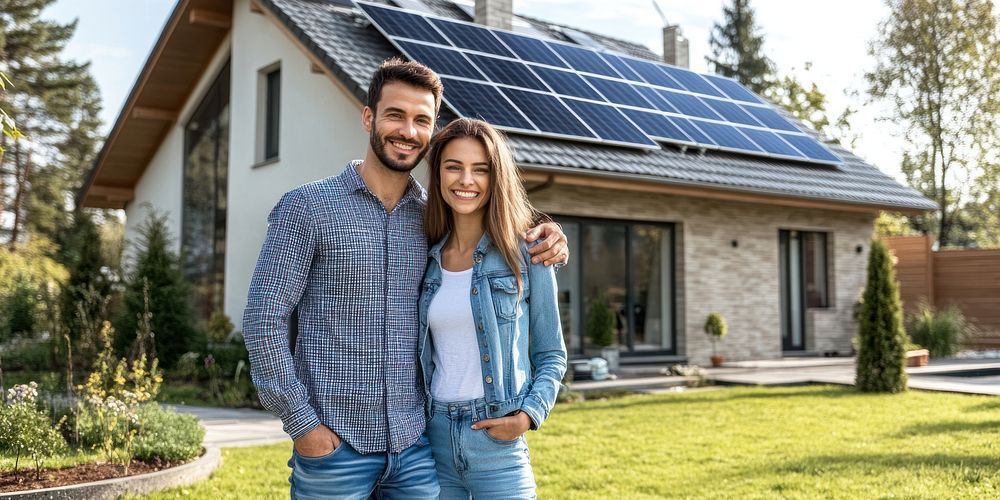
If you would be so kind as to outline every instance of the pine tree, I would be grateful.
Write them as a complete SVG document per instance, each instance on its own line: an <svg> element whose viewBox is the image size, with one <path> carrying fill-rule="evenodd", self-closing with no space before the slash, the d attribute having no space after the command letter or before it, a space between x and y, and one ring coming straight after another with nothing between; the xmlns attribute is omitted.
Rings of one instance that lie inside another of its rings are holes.
<svg viewBox="0 0 1000 500"><path fill-rule="evenodd" d="M764 95L773 84L774 64L763 52L764 37L756 24L754 11L748 0L732 0L732 4L723 8L724 24L715 23L710 38L710 45L712 49L712 57L705 57L716 73L735 79L759 95Z"/></svg>
<svg viewBox="0 0 1000 500"><path fill-rule="evenodd" d="M901 303L893 266L889 252L881 240L872 240L868 266L868 280L863 296L859 317L858 350L856 372L856 387L863 392L884 392L897 393L907 390L907 376L905 372L905 348L907 338L903 325Z"/></svg>
<svg viewBox="0 0 1000 500"><path fill-rule="evenodd" d="M99 95L87 63L65 61L60 55L76 29L76 23L60 24L40 19L41 12L56 0L0 0L0 71L10 76L12 83L0 97L0 109L6 110L30 141L14 141L9 137L0 135L0 148L7 149L0 162L0 214L4 214L8 244L13 249L16 241L25 239L27 234L45 236L54 241L71 223L69 207L74 190L80 183L84 171L92 160L98 139Z"/></svg>
<svg viewBox="0 0 1000 500"><path fill-rule="evenodd" d="M164 367L172 367L184 352L202 350L205 336L197 332L192 308L190 287L183 276L179 257L170 251L171 239L164 216L151 211L149 216L138 229L139 239L134 265L128 277L124 299L124 309L115 326L116 333L115 348L120 354L130 352L146 311L144 291L148 287L148 311L152 314L151 327L156 353Z"/></svg>
<svg viewBox="0 0 1000 500"><path fill-rule="evenodd" d="M73 345L85 359L90 347L96 349L99 345L98 338L83 339L85 332L92 331L82 322L102 318L101 306L104 298L111 294L111 286L105 275L106 264L103 257L101 237L90 215L81 211L74 213L74 224L62 248L62 261L69 271L69 278L63 285L61 297L61 310L64 323Z"/></svg>

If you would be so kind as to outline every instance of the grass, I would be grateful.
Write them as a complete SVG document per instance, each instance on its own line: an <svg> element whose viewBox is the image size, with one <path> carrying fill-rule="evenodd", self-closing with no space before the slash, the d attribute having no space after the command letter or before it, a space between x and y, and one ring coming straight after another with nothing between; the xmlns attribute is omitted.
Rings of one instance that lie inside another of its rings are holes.
<svg viewBox="0 0 1000 500"><path fill-rule="evenodd" d="M103 453L96 451L74 450L66 455L56 456L45 459L42 463L42 468L64 468L84 464L93 463L104 460ZM15 458L13 454L3 453L0 456L0 471L8 472L14 470ZM18 465L18 471L34 471L34 462L30 456L21 456Z"/></svg>
<svg viewBox="0 0 1000 500"><path fill-rule="evenodd" d="M559 405L540 432L528 435L540 498L679 498L728 497L851 498L895 497L998 498L1000 490L1000 398L913 391L899 395L870 395L839 387L813 386L786 388L735 388L691 393L637 396ZM287 498L289 443L270 446L223 450L224 464L211 479L193 486L163 492L151 498Z"/></svg>

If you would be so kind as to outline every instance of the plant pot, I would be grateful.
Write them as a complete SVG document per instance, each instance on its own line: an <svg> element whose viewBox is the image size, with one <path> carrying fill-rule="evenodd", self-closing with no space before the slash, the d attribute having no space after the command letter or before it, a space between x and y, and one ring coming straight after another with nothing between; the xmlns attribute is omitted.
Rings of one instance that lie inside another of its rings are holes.
<svg viewBox="0 0 1000 500"><path fill-rule="evenodd" d="M609 372L616 372L619 367L619 348L612 346L607 347L603 347L601 350L601 357L605 359L608 365L607 367Z"/></svg>
<svg viewBox="0 0 1000 500"><path fill-rule="evenodd" d="M929 361L929 351L926 349L918 349L920 350L906 351L906 367L922 367L927 365Z"/></svg>
<svg viewBox="0 0 1000 500"><path fill-rule="evenodd" d="M714 355L710 357L711 363L713 367L721 367L725 361L725 357L721 355Z"/></svg>

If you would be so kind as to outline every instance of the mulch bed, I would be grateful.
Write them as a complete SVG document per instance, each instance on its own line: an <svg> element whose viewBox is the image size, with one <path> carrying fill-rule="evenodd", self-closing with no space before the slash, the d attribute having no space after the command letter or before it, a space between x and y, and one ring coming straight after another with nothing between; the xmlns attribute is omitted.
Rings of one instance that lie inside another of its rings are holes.
<svg viewBox="0 0 1000 500"><path fill-rule="evenodd" d="M33 467L21 467L17 473L10 471L0 472L0 493L55 487L91 482L126 476L121 465L108 463L93 463L80 465L62 469L45 469L40 472L40 479L35 480L35 472ZM179 464L170 464L161 462L152 464L133 460L129 468L129 476L159 471Z"/></svg>

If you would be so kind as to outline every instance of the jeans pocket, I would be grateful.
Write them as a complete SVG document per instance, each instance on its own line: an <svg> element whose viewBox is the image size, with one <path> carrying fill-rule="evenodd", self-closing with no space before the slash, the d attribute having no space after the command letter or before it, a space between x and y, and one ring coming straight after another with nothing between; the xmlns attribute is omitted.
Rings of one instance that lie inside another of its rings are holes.
<svg viewBox="0 0 1000 500"><path fill-rule="evenodd" d="M510 440L505 440L499 439L493 436L489 433L489 429L484 429L480 432L490 441L494 443L506 446L512 445L517 443L521 441L523 435Z"/></svg>
<svg viewBox="0 0 1000 500"><path fill-rule="evenodd" d="M293 446L293 454L297 461L307 464L317 465L333 458L338 455L349 445L344 441L342 439L340 445L328 453L323 455L313 457L301 455Z"/></svg>

